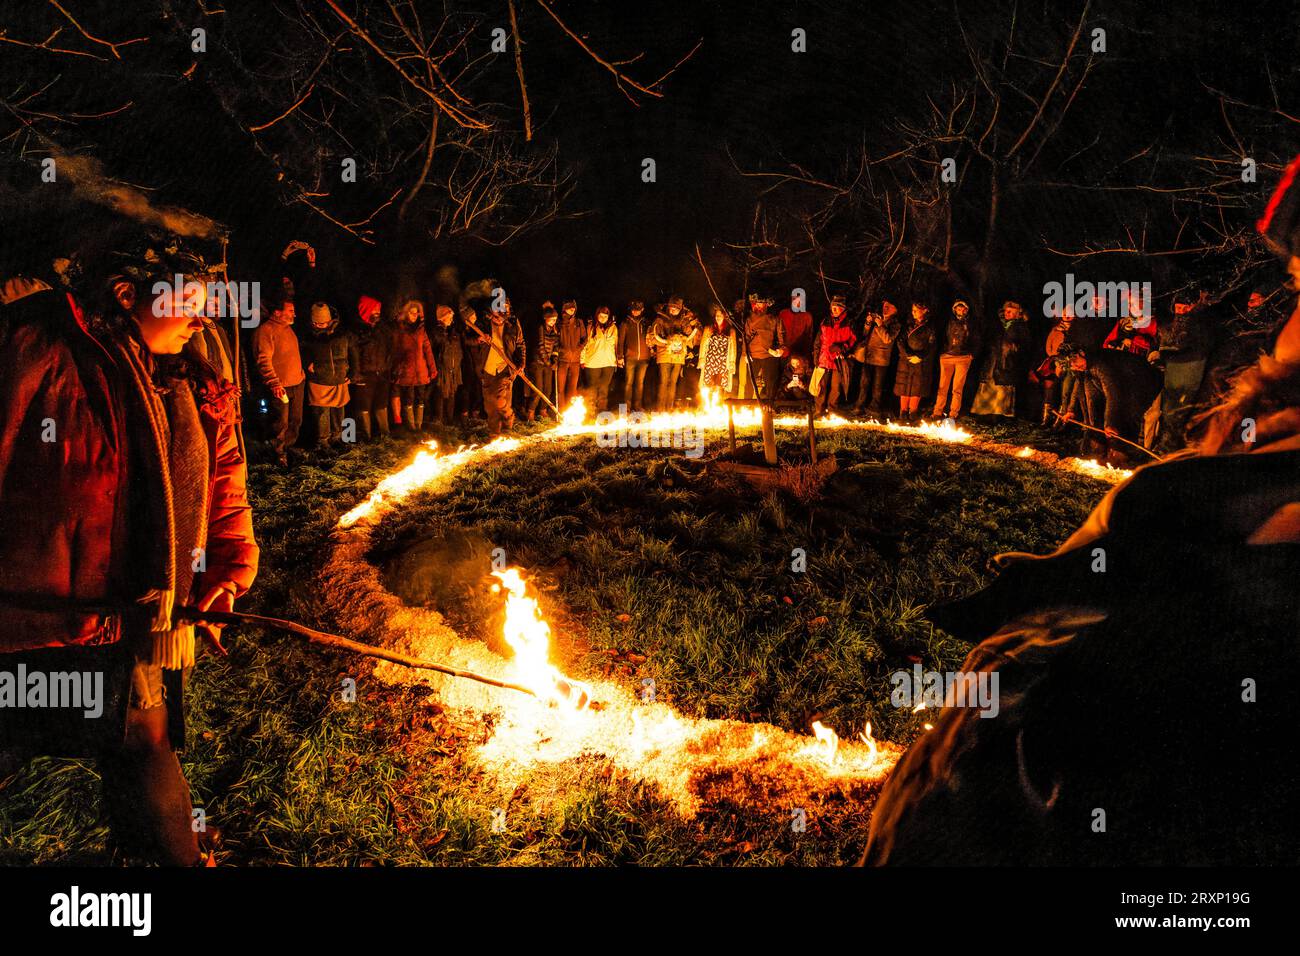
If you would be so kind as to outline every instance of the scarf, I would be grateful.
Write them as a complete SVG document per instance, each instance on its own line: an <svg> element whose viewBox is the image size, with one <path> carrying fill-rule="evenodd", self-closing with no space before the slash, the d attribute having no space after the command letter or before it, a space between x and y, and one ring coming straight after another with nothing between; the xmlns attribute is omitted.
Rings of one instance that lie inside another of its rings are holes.
<svg viewBox="0 0 1300 956"><path fill-rule="evenodd" d="M144 500L148 506L147 513L136 518L144 524L148 533L134 539L150 543L140 556L144 592L137 603L156 605L150 625L152 644L150 662L171 670L190 666L195 662L194 629L190 623L173 628L171 619L177 595L188 599L194 580L194 549L205 545L208 484L208 451L193 391L183 379L162 390L154 383L152 358L132 335L116 333L101 337L123 373L128 442L138 449Z"/></svg>

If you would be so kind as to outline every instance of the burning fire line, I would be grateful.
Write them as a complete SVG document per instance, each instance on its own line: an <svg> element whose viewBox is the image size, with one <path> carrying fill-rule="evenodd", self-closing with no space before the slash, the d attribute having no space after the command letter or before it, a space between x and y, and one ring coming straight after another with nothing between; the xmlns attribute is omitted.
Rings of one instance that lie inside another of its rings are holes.
<svg viewBox="0 0 1300 956"><path fill-rule="evenodd" d="M558 424L548 430L522 437L501 437L481 446L461 446L453 452L439 453L436 441L429 441L412 464L389 476L364 501L340 518L339 527L346 528L382 512L417 490L431 487L472 462L511 452L521 447L584 435L612 435L624 430L648 434L678 431L682 429L719 430L727 427L727 409L716 392L703 393L700 409L621 418L607 424L585 422L587 412L582 397L575 398ZM817 422L818 429L864 429L964 445L983 451L1024 459L1106 481L1119 482L1133 473L1092 460L1064 457L1026 447L1016 447L984 439L949 422L904 425L890 422L848 420L833 414ZM761 423L761 414L757 408L742 407L734 410L734 424L737 429L758 428ZM806 419L796 416L776 417L776 427L806 428Z"/></svg>
<svg viewBox="0 0 1300 956"><path fill-rule="evenodd" d="M843 741L834 729L814 721L812 740L771 725L684 717L668 704L639 696L620 683L599 679L586 684L567 677L550 659L551 629L519 568L493 572L493 591L505 595L504 638L514 654L508 662L478 643L460 640L433 609L408 607L386 591L376 570L365 561L373 526L386 513L419 489L436 490L465 466L534 444L634 428L644 432L726 428L728 411L716 394L705 394L698 410L617 419L614 423L588 424L580 397L566 410L560 423L545 432L439 453L435 442L429 442L412 463L384 479L365 500L339 519L335 550L325 574L336 581L340 612L361 604L386 610L385 628L418 651L435 639L468 665L530 687L538 697L505 701L484 699L482 690L449 685L439 688L445 704L479 710L504 707L479 755L505 779L525 777L538 763L558 763L596 752L643 780L653 780L688 813L699 800L691 781L702 771L724 767L750 775L767 766L770 775L804 793L821 788L883 781L902 752L896 745L874 740L869 722L854 740ZM951 423L908 425L852 421L833 416L818 423L821 428L864 428L970 446L1112 481L1127 477L1128 471L983 440ZM740 407L733 412L736 428L759 427L759 410ZM394 665L380 663L375 675L396 683L414 679ZM776 418L779 427L806 428L805 418Z"/></svg>

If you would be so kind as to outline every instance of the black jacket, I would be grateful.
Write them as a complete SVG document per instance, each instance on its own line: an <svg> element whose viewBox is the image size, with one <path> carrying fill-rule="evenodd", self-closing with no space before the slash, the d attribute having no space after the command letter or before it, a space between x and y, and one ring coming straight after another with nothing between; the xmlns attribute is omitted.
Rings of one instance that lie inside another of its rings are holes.
<svg viewBox="0 0 1300 956"><path fill-rule="evenodd" d="M558 363L560 337L558 320L555 328L548 328L544 319L535 337L532 358L533 363L543 366L554 366Z"/></svg>
<svg viewBox="0 0 1300 956"><path fill-rule="evenodd" d="M987 359L982 380L1005 386L1016 386L1022 384L1026 376L1025 365L1026 361L1025 352L1029 343L1028 322L1020 320L1011 322L1009 328L999 319L997 334L992 343L991 351Z"/></svg>
<svg viewBox="0 0 1300 956"><path fill-rule="evenodd" d="M965 321L959 320L955 314L950 317L945 330L941 354L952 356L968 356L974 354L976 343L974 328L973 315L968 312Z"/></svg>
<svg viewBox="0 0 1300 956"><path fill-rule="evenodd" d="M358 355L353 334L335 329L323 334L313 330L300 337L300 350L302 362L308 381L320 385L338 385L349 381L359 366Z"/></svg>

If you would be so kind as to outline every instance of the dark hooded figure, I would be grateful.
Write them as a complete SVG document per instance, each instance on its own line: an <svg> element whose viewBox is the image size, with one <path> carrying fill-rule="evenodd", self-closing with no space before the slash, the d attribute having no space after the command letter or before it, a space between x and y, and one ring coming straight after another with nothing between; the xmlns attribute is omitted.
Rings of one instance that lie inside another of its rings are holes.
<svg viewBox="0 0 1300 956"><path fill-rule="evenodd" d="M1300 769L1294 737L1300 717L1300 587L1300 313L1295 309L1268 354L1239 376L1226 400L1205 419L1198 451L1147 465L1109 492L1082 527L1047 558L1010 553L994 559L1002 574L985 590L929 613L932 620L957 638L978 642L961 670L999 677L997 716L986 718L971 707L945 706L893 771L874 809L865 864L1292 865L1300 858ZM1260 229L1288 258L1288 271L1300 283L1300 199L1291 192L1297 157L1260 222Z"/></svg>

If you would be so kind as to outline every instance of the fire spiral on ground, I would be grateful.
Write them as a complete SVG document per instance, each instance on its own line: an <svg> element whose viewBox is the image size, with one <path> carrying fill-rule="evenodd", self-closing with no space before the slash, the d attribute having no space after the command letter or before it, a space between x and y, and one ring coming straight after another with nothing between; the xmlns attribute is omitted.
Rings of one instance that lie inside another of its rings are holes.
<svg viewBox="0 0 1300 956"><path fill-rule="evenodd" d="M492 588L505 602L504 640L511 656L499 655L480 642L461 639L437 610L407 605L384 586L378 569L366 559L374 526L415 491L439 493L459 471L528 445L589 436L615 440L619 430L666 433L688 428L710 431L727 427L727 408L714 396L704 395L700 410L588 423L579 398L554 428L523 437L501 437L487 444L442 452L433 441L408 465L384 479L367 498L340 518L325 570L327 601L343 625L405 652L436 659L528 686L536 698L380 663L374 674L388 683L431 683L444 705L483 715L486 736L476 752L480 762L507 787L523 782L540 768L596 755L633 778L652 784L685 815L693 815L714 788L724 787L740 801L791 806L833 794L871 800L901 754L901 747L873 738L870 728L832 728L815 721L808 737L769 724L687 717L655 697L653 686L631 688L611 680L578 681L565 674L556 663L551 628L524 570L513 566L494 571ZM909 426L830 417L818 427L870 429L969 446L982 452L1032 459L1044 465L1115 481L1129 473L1097 464L984 440L949 423ZM758 409L736 409L736 428L758 427ZM805 418L777 418L777 427L806 427Z"/></svg>

